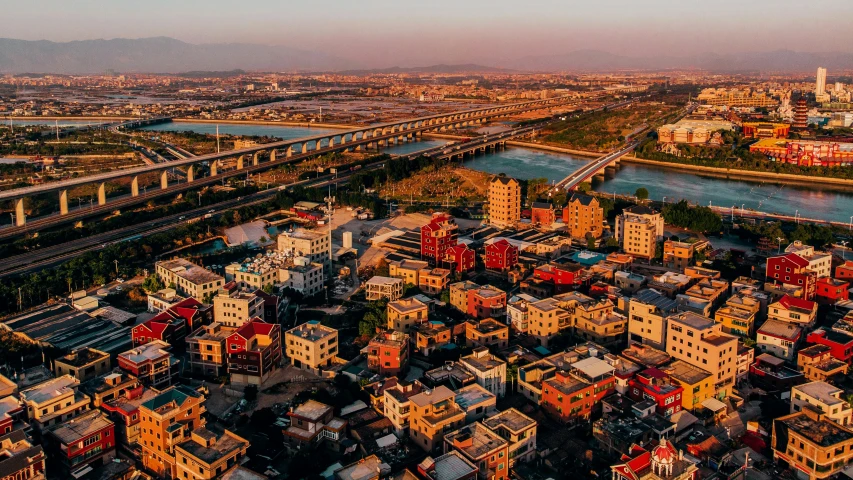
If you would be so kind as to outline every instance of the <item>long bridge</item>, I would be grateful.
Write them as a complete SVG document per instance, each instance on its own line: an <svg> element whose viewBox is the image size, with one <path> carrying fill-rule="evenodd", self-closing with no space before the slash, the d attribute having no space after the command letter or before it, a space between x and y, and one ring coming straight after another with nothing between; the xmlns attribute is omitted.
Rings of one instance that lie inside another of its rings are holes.
<svg viewBox="0 0 853 480"><path fill-rule="evenodd" d="M617 163L620 158L635 149L639 143L638 141L632 141L619 150L607 154L598 158L574 172L554 185L553 189L558 190L562 189L569 190L573 189L583 182L597 175L604 175L605 169L613 163Z"/></svg>
<svg viewBox="0 0 853 480"><path fill-rule="evenodd" d="M178 193L189 189L216 183L227 177L251 174L274 167L303 160L313 156L346 150L360 150L413 140L428 131L445 131L482 123L490 119L570 104L579 100L569 95L554 98L480 108L371 125L332 134L328 133L258 145L236 150L184 158L163 164L148 165L15 189L0 192L0 201L13 201L15 206L15 226L0 230L0 239L100 214L105 214L120 208L144 202L162 196ZM25 198L49 193L59 193L59 215L49 215L27 222L24 202ZM71 188L97 184L97 205L69 209L68 192ZM131 195L111 198L108 205L105 184L109 181L128 177L131 181ZM160 176L160 187L140 192L139 176L154 173ZM176 167L186 167L186 182L169 185L168 171ZM228 159L236 159L236 169L219 172L220 162ZM200 164L208 164L210 172L208 177L196 178L196 170ZM158 118L150 121L165 121Z"/></svg>

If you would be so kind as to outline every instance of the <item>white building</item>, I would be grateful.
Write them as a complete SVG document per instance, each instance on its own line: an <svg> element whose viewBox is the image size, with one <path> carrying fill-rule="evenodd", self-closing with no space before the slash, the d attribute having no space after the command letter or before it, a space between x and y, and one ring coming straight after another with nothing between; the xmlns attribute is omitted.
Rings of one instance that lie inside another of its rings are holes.
<svg viewBox="0 0 853 480"><path fill-rule="evenodd" d="M524 293L520 293L511 297L507 303L507 324L514 330L522 333L526 333L528 328L528 305L540 299Z"/></svg>
<svg viewBox="0 0 853 480"><path fill-rule="evenodd" d="M822 413L831 421L844 426L850 425L853 418L853 409L841 396L845 391L823 381L815 381L792 387L791 396L791 413L799 412L806 408L815 409Z"/></svg>
<svg viewBox="0 0 853 480"><path fill-rule="evenodd" d="M506 362L491 354L487 347L477 347L472 354L461 358L460 361L465 367L475 375L477 384L484 388L499 398L501 398L505 395L506 387Z"/></svg>
<svg viewBox="0 0 853 480"><path fill-rule="evenodd" d="M290 255L294 257L306 257L312 262L316 262L321 264L326 268L331 266L331 249L329 232L322 232L315 230L308 230L300 228L292 232L284 232L279 235L277 240L279 251Z"/></svg>
<svg viewBox="0 0 853 480"><path fill-rule="evenodd" d="M777 357L792 361L796 354L797 346L802 338L802 328L796 325L778 320L773 319L769 319L757 330L757 346L762 352L769 353Z"/></svg>

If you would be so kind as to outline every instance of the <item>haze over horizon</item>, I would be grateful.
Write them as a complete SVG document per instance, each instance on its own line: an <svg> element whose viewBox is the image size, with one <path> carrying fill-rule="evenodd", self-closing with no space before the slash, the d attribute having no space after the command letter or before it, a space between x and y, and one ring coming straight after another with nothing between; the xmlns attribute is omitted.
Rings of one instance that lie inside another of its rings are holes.
<svg viewBox="0 0 853 480"><path fill-rule="evenodd" d="M212 0L165 1L151 0L144 2L85 0L78 2L20 2L5 10L14 21L6 25L2 36L15 39L63 42L92 39L169 37L193 44L230 43L271 45L309 51L346 59L353 68L411 67L438 64L473 63L499 67L525 57L562 55L579 50L602 50L618 56L649 57L688 57L707 52L722 55L783 50L803 52L853 52L853 31L846 25L853 16L853 2L838 0L818 0L808 6L809 11L827 13L818 26L802 19L803 4L792 0L752 1L719 0L712 7L673 0L579 2L575 1L535 0L521 3L504 0L434 1L407 6L400 1L368 0L357 2L323 0L287 5L270 0L241 3Z"/></svg>

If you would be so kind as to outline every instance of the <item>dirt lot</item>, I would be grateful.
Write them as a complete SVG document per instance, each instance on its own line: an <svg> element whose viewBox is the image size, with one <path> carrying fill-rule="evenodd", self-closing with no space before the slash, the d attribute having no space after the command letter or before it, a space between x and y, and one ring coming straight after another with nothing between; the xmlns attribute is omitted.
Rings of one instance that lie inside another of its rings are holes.
<svg viewBox="0 0 853 480"><path fill-rule="evenodd" d="M264 384L259 391L257 400L246 413L262 408L271 407L277 403L284 403L289 401L300 392L322 387L330 387L331 383L311 373L300 370L289 365L277 370ZM205 402L205 406L211 414L217 417L221 417L238 402L243 398L242 392L243 388L229 385L214 385L208 384L210 394ZM228 394L239 391L238 395Z"/></svg>
<svg viewBox="0 0 853 480"><path fill-rule="evenodd" d="M381 197L389 196L400 201L401 206L413 203L425 202L444 201L448 199L452 202L460 198L465 198L469 200L485 200L487 195L489 174L484 172L480 172L461 167L455 167L436 170L429 168L410 177L396 183L392 186L384 186L380 192Z"/></svg>

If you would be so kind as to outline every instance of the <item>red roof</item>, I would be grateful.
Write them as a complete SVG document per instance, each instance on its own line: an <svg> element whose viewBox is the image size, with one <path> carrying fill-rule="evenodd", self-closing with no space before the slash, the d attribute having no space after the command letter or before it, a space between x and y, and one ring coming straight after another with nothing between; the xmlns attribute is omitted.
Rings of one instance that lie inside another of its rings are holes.
<svg viewBox="0 0 853 480"><path fill-rule="evenodd" d="M809 262L805 259L799 255L795 253L790 253L777 257L773 258L783 258L793 263L799 267L804 268L809 266Z"/></svg>
<svg viewBox="0 0 853 480"><path fill-rule="evenodd" d="M460 243L456 245L447 249L446 253L449 255L460 255L464 253L469 250L468 246L464 244Z"/></svg>
<svg viewBox="0 0 853 480"><path fill-rule="evenodd" d="M249 339L258 335L269 335L275 326L274 324L267 323L258 317L254 317L238 329L233 335L239 335L244 338Z"/></svg>
<svg viewBox="0 0 853 480"><path fill-rule="evenodd" d="M784 295L778 302L787 309L796 308L812 311L815 306L815 302L795 297L788 295Z"/></svg>
<svg viewBox="0 0 853 480"><path fill-rule="evenodd" d="M513 247L506 239L502 239L498 241L486 246L486 250L487 249L495 250L499 252L504 253L515 247Z"/></svg>

